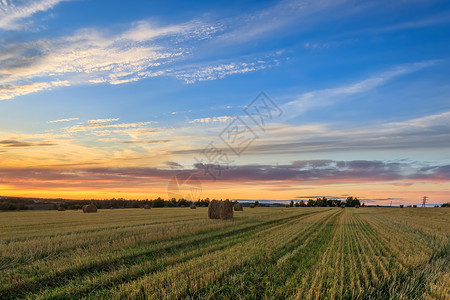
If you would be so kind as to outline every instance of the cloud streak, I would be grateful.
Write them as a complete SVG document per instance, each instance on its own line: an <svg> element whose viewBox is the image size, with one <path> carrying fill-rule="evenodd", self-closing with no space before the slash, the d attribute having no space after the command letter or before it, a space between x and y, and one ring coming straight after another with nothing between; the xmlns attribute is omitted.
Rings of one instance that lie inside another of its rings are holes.
<svg viewBox="0 0 450 300"><path fill-rule="evenodd" d="M25 28L27 24L24 20L39 12L47 11L51 9L60 3L64 1L70 1L68 0L37 0L25 1L19 6L15 5L11 0L4 0L0 2L0 29L7 30L16 30Z"/></svg>
<svg viewBox="0 0 450 300"><path fill-rule="evenodd" d="M79 118L68 118L64 119L62 119L56 120L48 121L45 123L55 123L68 122L72 121L79 120Z"/></svg>
<svg viewBox="0 0 450 300"><path fill-rule="evenodd" d="M431 165L427 167L420 167L402 162L367 161L363 160L356 161L316 161L299 161L284 165L252 165L234 166L224 172L220 179L222 183L269 184L278 185L283 182L290 183L302 183L316 185L328 184L369 183L393 183L405 180L416 182L450 182L450 165ZM173 162L166 162L169 169L147 168L94 168L78 169L32 168L0 169L0 176L2 183L19 188L28 185L45 188L78 188L95 187L104 188L147 185L151 182L158 183L165 182L181 172L189 173L196 172L201 177L202 167L181 170L182 166Z"/></svg>

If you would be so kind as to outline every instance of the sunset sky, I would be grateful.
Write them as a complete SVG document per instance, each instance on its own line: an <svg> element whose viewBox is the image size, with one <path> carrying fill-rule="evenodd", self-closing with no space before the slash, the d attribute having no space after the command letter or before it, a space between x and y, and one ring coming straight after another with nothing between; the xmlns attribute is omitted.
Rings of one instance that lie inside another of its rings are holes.
<svg viewBox="0 0 450 300"><path fill-rule="evenodd" d="M419 204L425 194L432 205L450 201L450 3L446 1L347 1L343 0L319 1L126 1L50 0L22 1L0 0L0 195L84 199L124 198L131 199L195 195L199 197L262 200L297 200L326 196L334 198L357 196L368 204Z"/></svg>

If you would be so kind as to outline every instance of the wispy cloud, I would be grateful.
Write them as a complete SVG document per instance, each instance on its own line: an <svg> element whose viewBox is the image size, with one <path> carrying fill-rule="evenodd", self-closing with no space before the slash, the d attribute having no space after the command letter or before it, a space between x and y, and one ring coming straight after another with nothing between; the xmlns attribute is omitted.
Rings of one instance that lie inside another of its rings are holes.
<svg viewBox="0 0 450 300"><path fill-rule="evenodd" d="M24 20L39 12L47 11L51 9L61 2L70 0L34 0L24 1L17 5L10 0L2 0L0 3L0 29L7 30L13 30L22 29L28 25Z"/></svg>
<svg viewBox="0 0 450 300"><path fill-rule="evenodd" d="M105 30L88 29L79 30L75 35L51 39L43 39L32 42L22 43L10 43L1 47L0 64L0 99L8 99L46 89L67 85L107 83L112 84L120 84L157 76L167 75L167 68L161 67L190 52L189 47L185 42L208 38L216 29L212 26L190 22L179 25L169 26L159 26L143 21L131 24L129 28L119 33L112 33Z"/></svg>
<svg viewBox="0 0 450 300"><path fill-rule="evenodd" d="M183 68L178 70L170 71L169 74L175 76L176 78L184 80L186 83L190 84L195 83L199 81L205 81L212 80L221 79L227 76L237 74L244 74L250 72L259 71L271 67L277 63L276 61L270 61L256 60L258 61L242 62L232 62L218 65L212 64L202 67Z"/></svg>
<svg viewBox="0 0 450 300"><path fill-rule="evenodd" d="M435 64L435 61L427 61L410 64L396 66L390 70L376 74L360 81L350 84L334 88L309 92L302 94L295 99L282 105L281 109L285 112L282 119L286 120L299 116L309 110L335 105L345 97L363 93L374 89L401 76L412 73Z"/></svg>
<svg viewBox="0 0 450 300"><path fill-rule="evenodd" d="M227 122L233 119L233 117L231 116L221 116L217 117L211 117L194 119L190 121L189 122L189 123L194 124L205 124L218 123L222 123Z"/></svg>
<svg viewBox="0 0 450 300"><path fill-rule="evenodd" d="M0 147L8 147L12 148L19 147L32 147L49 146L53 146L57 144L49 142L48 141L38 142L29 142L17 140L0 140Z"/></svg>
<svg viewBox="0 0 450 300"><path fill-rule="evenodd" d="M395 162L371 161L329 161L328 165L321 167L300 167L296 164L278 165L247 165L230 167L221 177L221 183L253 183L273 185L279 186L281 182L296 183L301 182L305 184L318 185L326 184L373 183L384 183L391 184L405 180L416 182L450 182L450 165L433 165L426 169L403 163ZM190 174L203 169L181 169L179 163L167 162L168 168L80 168L71 170L54 168L16 168L0 169L0 177L5 178L3 184L16 187L68 188L69 185L71 189L93 187L99 188L124 187L131 186L138 187L149 186L149 181L157 183L166 182L175 175L183 172Z"/></svg>
<svg viewBox="0 0 450 300"><path fill-rule="evenodd" d="M142 128L154 122L149 121L145 122L123 123L107 123L111 121L106 121L104 122L99 122L80 124L75 125L71 127L64 128L67 132L72 133L85 132L90 131L88 132L98 133L105 136L105 132L111 133L117 129ZM94 120L97 121L99 120Z"/></svg>
<svg viewBox="0 0 450 300"><path fill-rule="evenodd" d="M56 120L48 121L45 123L54 123L67 122L72 121L79 120L79 118L68 118L64 119L60 119Z"/></svg>
<svg viewBox="0 0 450 300"><path fill-rule="evenodd" d="M92 124L105 123L114 122L119 120L119 118L108 118L106 119L100 119L88 120L88 123Z"/></svg>

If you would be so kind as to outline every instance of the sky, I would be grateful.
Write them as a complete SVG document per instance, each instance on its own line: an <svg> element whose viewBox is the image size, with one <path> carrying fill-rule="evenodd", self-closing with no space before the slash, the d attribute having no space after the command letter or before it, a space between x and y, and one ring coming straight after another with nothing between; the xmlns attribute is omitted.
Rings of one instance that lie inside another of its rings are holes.
<svg viewBox="0 0 450 300"><path fill-rule="evenodd" d="M344 0L322 1L122 1L0 0L0 196L11 196L89 199L124 198L128 199L179 198L203 198L261 200L300 200L325 196L337 199L355 196L367 204L420 204L423 196L429 196L429 205L450 202L450 3L446 1L348 1Z"/></svg>

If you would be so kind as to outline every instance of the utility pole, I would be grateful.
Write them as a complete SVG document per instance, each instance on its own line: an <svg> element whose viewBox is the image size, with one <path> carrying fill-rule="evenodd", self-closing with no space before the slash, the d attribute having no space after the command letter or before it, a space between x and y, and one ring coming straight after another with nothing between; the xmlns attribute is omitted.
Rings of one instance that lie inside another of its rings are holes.
<svg viewBox="0 0 450 300"><path fill-rule="evenodd" d="M428 197L427 196L423 196L422 203L422 207L425 207L426 205L426 204Z"/></svg>

